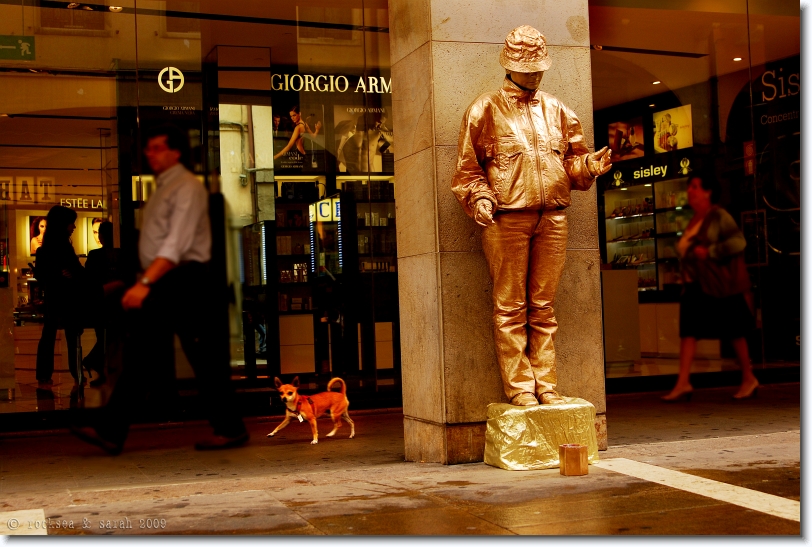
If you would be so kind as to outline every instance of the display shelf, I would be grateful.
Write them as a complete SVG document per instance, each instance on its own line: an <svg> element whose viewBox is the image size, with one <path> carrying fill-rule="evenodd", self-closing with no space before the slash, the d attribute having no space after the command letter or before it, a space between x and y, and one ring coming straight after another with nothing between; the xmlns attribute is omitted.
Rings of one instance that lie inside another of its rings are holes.
<svg viewBox="0 0 812 547"><path fill-rule="evenodd" d="M633 185L622 189L607 185L601 191L604 221L600 226L603 243L603 257L613 269L637 270L639 293L654 294L662 290L663 281L669 281L679 273L673 271L678 259L673 256L675 240L680 237L694 211L687 204L687 178L682 177L646 184ZM617 261L622 257L626 260L635 255L646 260L634 263ZM604 216L612 213L616 216ZM631 235L635 231L638 237Z"/></svg>
<svg viewBox="0 0 812 547"><path fill-rule="evenodd" d="M619 243L624 243L642 241L652 241L656 238L652 237L646 237L642 238L626 238L616 239L611 241L607 241L606 244Z"/></svg>
<svg viewBox="0 0 812 547"><path fill-rule="evenodd" d="M311 255L308 253L304 253L302 254L277 254L276 257L278 259L308 259Z"/></svg>
<svg viewBox="0 0 812 547"><path fill-rule="evenodd" d="M277 227L276 230L277 233L282 233L303 232L309 232L310 229L307 225L302 227Z"/></svg>
<svg viewBox="0 0 812 547"><path fill-rule="evenodd" d="M628 219L645 217L654 215L654 212L647 212L638 214L621 216L607 217L606 216L605 220L615 220Z"/></svg>
<svg viewBox="0 0 812 547"><path fill-rule="evenodd" d="M661 213L677 211L687 211L685 212L691 211L692 213L692 209L688 204L683 206L679 206L660 208L655 209L655 213Z"/></svg>

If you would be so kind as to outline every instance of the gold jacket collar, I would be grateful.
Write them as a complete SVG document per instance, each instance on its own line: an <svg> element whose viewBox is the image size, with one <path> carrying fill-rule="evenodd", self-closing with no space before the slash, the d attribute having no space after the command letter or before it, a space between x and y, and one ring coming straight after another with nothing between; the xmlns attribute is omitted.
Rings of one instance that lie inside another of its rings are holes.
<svg viewBox="0 0 812 547"><path fill-rule="evenodd" d="M514 107L519 102L530 102L530 104L534 106L538 104L540 91L539 90L531 91L527 91L521 88L514 82L506 76L503 83L502 91Z"/></svg>

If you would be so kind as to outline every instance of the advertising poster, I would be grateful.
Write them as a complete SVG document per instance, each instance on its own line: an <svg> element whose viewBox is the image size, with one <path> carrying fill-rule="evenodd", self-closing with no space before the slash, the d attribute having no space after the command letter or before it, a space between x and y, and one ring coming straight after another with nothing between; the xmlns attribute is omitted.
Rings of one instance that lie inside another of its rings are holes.
<svg viewBox="0 0 812 547"><path fill-rule="evenodd" d="M27 234L27 239L29 243L28 251L30 256L35 257L38 249L41 247L44 235L47 229L47 222L45 214L41 216L30 216L26 217L26 221L28 229ZM82 243L81 234L81 230L78 225L71 238L72 245L77 255L85 254L84 246ZM93 239L92 235L88 235L89 240ZM90 223L88 222L88 230L90 230Z"/></svg>
<svg viewBox="0 0 812 547"><path fill-rule="evenodd" d="M100 217L85 217L86 227L86 232L87 236L86 241L86 246L87 252L101 248L101 244L99 240L99 228L104 219Z"/></svg>
<svg viewBox="0 0 812 547"><path fill-rule="evenodd" d="M325 115L324 104L303 104L283 104L279 107L274 106L272 117L272 122L274 157L274 169L300 173L324 171L325 159Z"/></svg>
<svg viewBox="0 0 812 547"><path fill-rule="evenodd" d="M692 135L692 128L691 105L686 105L674 108L654 113L653 117L654 123L654 149L656 153L667 152L680 149L689 148L693 146Z"/></svg>
<svg viewBox="0 0 812 547"><path fill-rule="evenodd" d="M352 175L366 173L392 173L394 169L394 145L390 109L386 107L347 105L336 105L334 109L334 134L338 167L338 172Z"/></svg>
<svg viewBox="0 0 812 547"><path fill-rule="evenodd" d="M43 237L47 227L46 217L44 216L31 216L27 217L28 231L28 238L30 243L29 254L31 256L36 256L37 249L42 245Z"/></svg>
<svg viewBox="0 0 812 547"><path fill-rule="evenodd" d="M640 157L644 156L644 135L642 117L638 117L628 121L618 122L609 124L608 129L608 138L609 146L612 152L612 161L621 161Z"/></svg>

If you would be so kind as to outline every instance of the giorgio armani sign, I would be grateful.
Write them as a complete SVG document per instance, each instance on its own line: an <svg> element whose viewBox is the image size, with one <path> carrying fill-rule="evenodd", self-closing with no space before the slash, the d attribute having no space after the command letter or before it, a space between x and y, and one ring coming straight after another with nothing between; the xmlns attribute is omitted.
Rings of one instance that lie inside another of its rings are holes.
<svg viewBox="0 0 812 547"><path fill-rule="evenodd" d="M271 86L274 91L315 92L345 92L391 94L391 78L370 76L364 77L349 77L341 75L284 74L271 74Z"/></svg>

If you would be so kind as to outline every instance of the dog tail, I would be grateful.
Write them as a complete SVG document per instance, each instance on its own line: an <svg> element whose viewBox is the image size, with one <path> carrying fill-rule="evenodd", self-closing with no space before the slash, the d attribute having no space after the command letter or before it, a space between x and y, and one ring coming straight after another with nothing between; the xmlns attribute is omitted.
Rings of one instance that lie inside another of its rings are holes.
<svg viewBox="0 0 812 547"><path fill-rule="evenodd" d="M341 384L341 393L346 399L346 384L343 379L339 378L340 377L335 377L330 380L328 384L327 389L329 391L331 391L332 387L335 383L340 382Z"/></svg>

